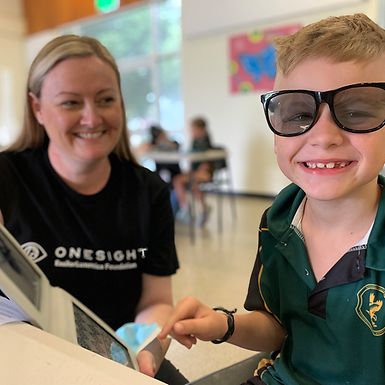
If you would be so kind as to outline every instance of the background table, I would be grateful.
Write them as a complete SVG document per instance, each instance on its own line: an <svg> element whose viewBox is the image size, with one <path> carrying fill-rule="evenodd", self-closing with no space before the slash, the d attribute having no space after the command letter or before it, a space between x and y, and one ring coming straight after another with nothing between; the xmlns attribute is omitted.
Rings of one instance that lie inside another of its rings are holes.
<svg viewBox="0 0 385 385"><path fill-rule="evenodd" d="M188 173L190 187L194 182L194 174L189 172L192 168L192 164L196 162L222 161L228 166L228 152L224 149L211 149L206 151L196 152L170 151L149 151L142 154L138 157L143 161L149 159L160 165L163 164L179 164L182 170ZM189 226L190 238L193 243L195 240L195 200L192 193L190 196L189 204L190 208L190 219ZM222 223L222 216L219 212L218 221L218 227L221 231ZM234 214L235 210L233 210Z"/></svg>
<svg viewBox="0 0 385 385"><path fill-rule="evenodd" d="M144 153L140 155L140 158L144 160L146 159L150 159L159 164L165 163L169 164L170 163L180 164L182 166L187 166L187 170L191 170L191 164L194 162L200 162L220 160L226 160L228 155L226 150L222 149L212 149L207 151L197 152L190 152L168 151L149 151Z"/></svg>

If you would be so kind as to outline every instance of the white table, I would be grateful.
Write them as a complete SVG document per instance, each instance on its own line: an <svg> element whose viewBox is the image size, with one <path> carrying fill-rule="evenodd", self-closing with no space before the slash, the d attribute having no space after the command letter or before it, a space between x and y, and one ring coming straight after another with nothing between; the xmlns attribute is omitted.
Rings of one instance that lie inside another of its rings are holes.
<svg viewBox="0 0 385 385"><path fill-rule="evenodd" d="M0 360L1 364L0 377L0 385L18 385L22 384L35 385L125 385L131 384L140 385L160 385L164 383L144 375L136 371L48 333L26 323L12 323L0 325Z"/></svg>
<svg viewBox="0 0 385 385"><path fill-rule="evenodd" d="M212 149L207 151L197 152L168 151L152 151L146 152L140 155L143 160L150 159L160 164L165 163L169 164L172 163L178 164L183 163L187 164L190 170L192 162L201 162L218 160L222 160L227 158L227 151L222 149Z"/></svg>

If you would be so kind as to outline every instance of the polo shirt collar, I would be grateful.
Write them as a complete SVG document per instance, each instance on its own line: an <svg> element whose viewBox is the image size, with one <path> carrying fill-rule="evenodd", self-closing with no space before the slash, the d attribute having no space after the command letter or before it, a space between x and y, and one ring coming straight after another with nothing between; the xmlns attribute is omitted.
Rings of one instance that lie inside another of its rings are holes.
<svg viewBox="0 0 385 385"><path fill-rule="evenodd" d="M385 190L383 187L381 195L380 201L372 231L369 237L365 265L368 268L381 271L385 271ZM385 186L385 179L381 174L378 179L378 183L383 186Z"/></svg>
<svg viewBox="0 0 385 385"><path fill-rule="evenodd" d="M273 204L267 213L267 225L271 234L277 240L277 247L286 255L296 248L296 253L298 258L299 251L297 242L303 242L300 233L292 224L294 218L299 208L305 197L305 193L296 184L290 184L278 195ZM385 187L381 194L380 201L373 227L368 240L368 244L365 257L365 267L385 272ZM314 278L306 275L306 270L311 267L302 265L301 269L304 269L305 273L299 272L303 280L311 287L311 283ZM379 174L378 181L380 185L385 186L385 177ZM296 257L292 262L293 267L298 271L298 261ZM308 260L305 253L301 259L304 264ZM293 245L293 237L297 239Z"/></svg>

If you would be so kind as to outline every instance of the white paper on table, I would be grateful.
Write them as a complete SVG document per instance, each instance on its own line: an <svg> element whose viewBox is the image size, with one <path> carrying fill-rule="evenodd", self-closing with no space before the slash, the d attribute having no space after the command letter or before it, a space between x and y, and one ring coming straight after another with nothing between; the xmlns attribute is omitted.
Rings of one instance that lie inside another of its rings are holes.
<svg viewBox="0 0 385 385"><path fill-rule="evenodd" d="M29 322L30 320L29 318L17 304L13 301L0 295L0 325L13 322L22 322L26 321Z"/></svg>

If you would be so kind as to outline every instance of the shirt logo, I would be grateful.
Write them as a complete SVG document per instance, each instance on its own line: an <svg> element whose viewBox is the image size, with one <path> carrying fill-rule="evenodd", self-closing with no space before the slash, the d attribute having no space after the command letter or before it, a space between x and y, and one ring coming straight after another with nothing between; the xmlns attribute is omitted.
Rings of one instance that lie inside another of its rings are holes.
<svg viewBox="0 0 385 385"><path fill-rule="evenodd" d="M36 263L40 262L48 256L47 252L44 249L41 245L35 242L27 242L21 245L22 248L29 257Z"/></svg>
<svg viewBox="0 0 385 385"><path fill-rule="evenodd" d="M367 284L358 291L357 298L356 312L359 317L370 330L374 336L382 336L385 332L385 288L375 284Z"/></svg>
<svg viewBox="0 0 385 385"><path fill-rule="evenodd" d="M74 268L78 269L82 268L86 269L105 270L126 270L137 269L139 260L145 259L146 257L147 248L143 248L120 250L97 250L78 247L71 247L67 248L59 245L54 251L54 266L60 268Z"/></svg>

